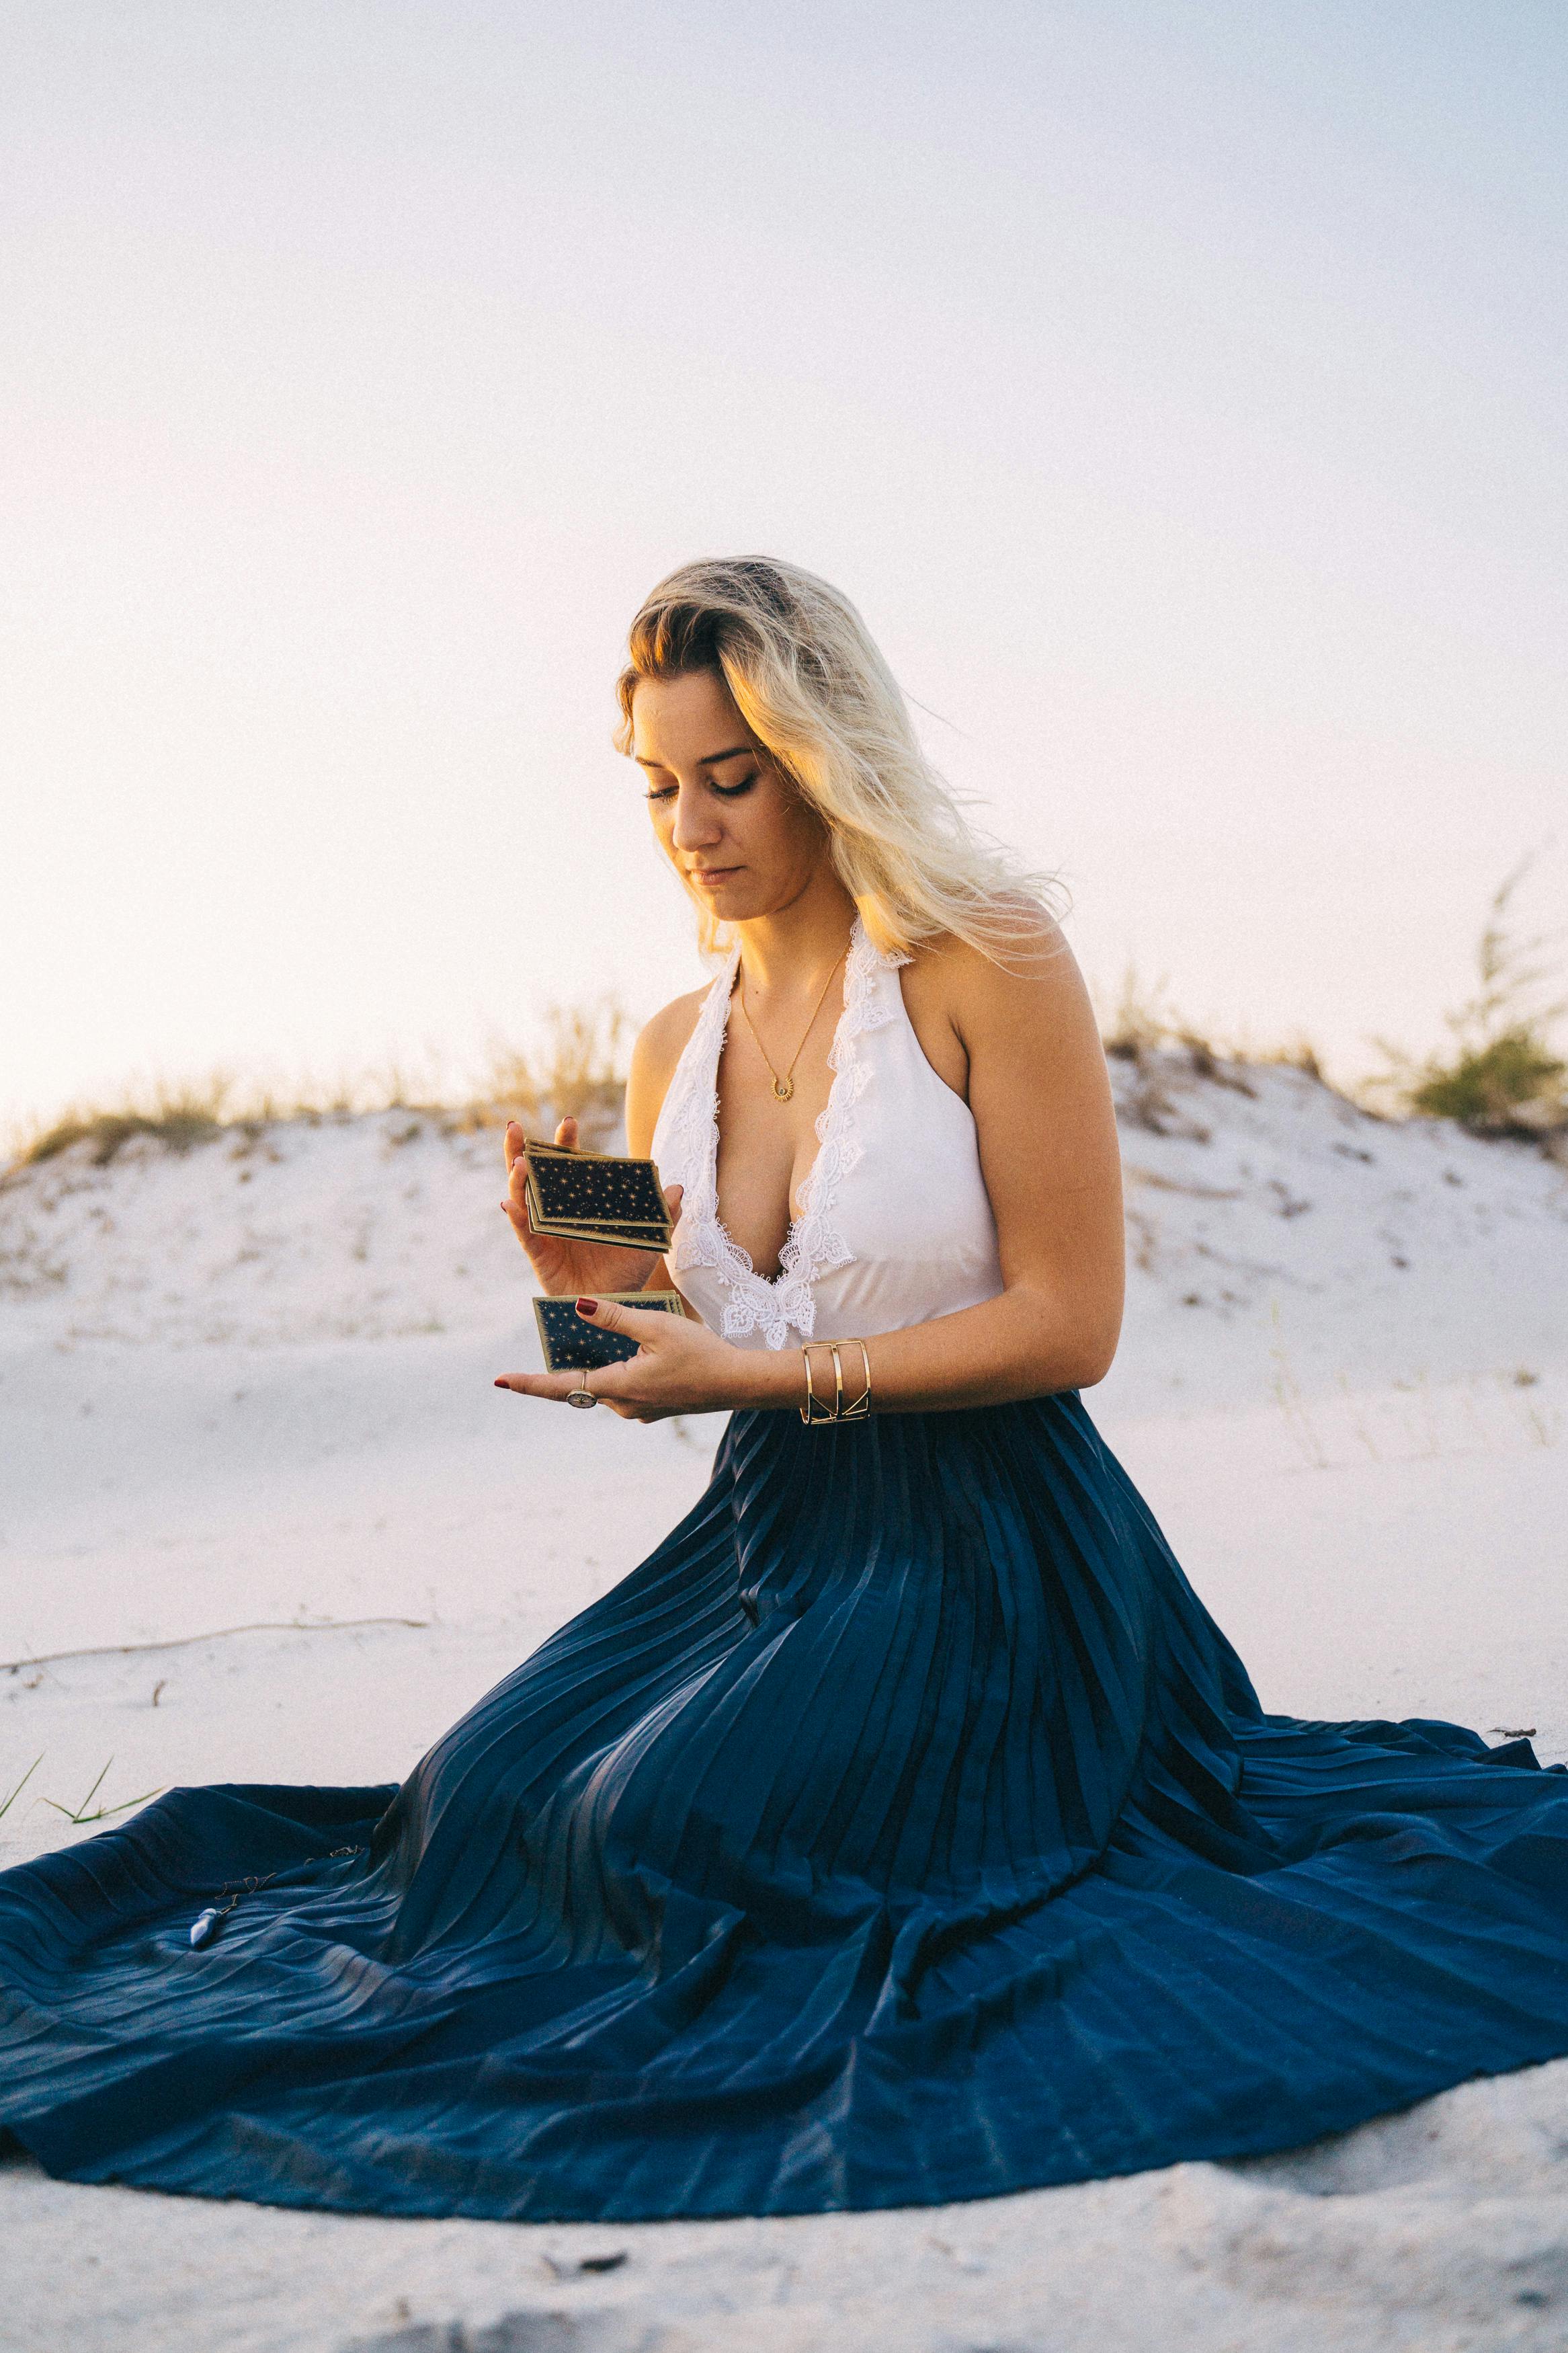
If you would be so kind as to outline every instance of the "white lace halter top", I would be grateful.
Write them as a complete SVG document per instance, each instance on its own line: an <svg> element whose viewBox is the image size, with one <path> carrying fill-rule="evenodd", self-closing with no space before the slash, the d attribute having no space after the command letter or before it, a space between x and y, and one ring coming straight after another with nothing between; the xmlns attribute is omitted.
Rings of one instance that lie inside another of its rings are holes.
<svg viewBox="0 0 1568 2353"><path fill-rule="evenodd" d="M816 1128L820 1145L773 1278L763 1277L726 1231L717 1210L718 1070L732 1000L739 950L711 985L673 1077L656 1127L652 1151L663 1181L686 1187L668 1262L679 1290L707 1324L738 1345L776 1349L811 1338L864 1336L916 1324L994 1297L1003 1289L994 1219L982 1177L973 1115L928 1063L905 1009L896 959L878 953L857 920L846 964L843 1008L830 1052L831 1092Z"/></svg>

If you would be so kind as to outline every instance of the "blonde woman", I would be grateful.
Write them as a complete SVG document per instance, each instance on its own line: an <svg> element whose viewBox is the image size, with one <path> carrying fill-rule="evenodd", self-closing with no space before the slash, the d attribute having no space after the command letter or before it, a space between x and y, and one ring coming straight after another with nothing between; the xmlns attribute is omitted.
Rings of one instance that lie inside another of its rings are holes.
<svg viewBox="0 0 1568 2353"><path fill-rule="evenodd" d="M849 1341L853 1373L878 1413L996 1404L1092 1385L1110 1368L1120 1323L1123 1260L1117 1144L1105 1065L1085 987L1060 936L1007 870L962 827L921 757L898 691L853 609L825 585L779 565L702 565L666 584L637 619L621 691L624 744L637 766L658 841L698 905L706 943L734 943L713 986L672 1003L638 1039L626 1103L630 1150L656 1158L681 1210L669 1273L705 1321L681 1322L584 1303L586 1317L639 1338L639 1356L591 1376L586 1388L625 1416L800 1406L812 1383L834 1378L828 1342ZM668 1279L647 1256L553 1245L529 1230L515 1129L508 1208L546 1291L590 1294ZM506 1386L558 1399L582 1388L574 1376L515 1377Z"/></svg>
<svg viewBox="0 0 1568 2353"><path fill-rule="evenodd" d="M245 1788L180 1791L100 1838L0 1877L0 2119L57 2174L267 2201L402 2213L612 2219L929 2203L1305 2142L1454 2083L1568 2051L1568 1788L1529 1753L1440 1723L1313 1725L1268 1715L1077 1397L1110 1365L1121 1301L1117 1157L1104 1070L1079 980L1031 881L974 838L922 760L897 689L848 602L790 565L752 561L691 565L656 589L634 624L621 712L655 829L722 959L710 987L667 1008L638 1041L627 1108L632 1146L658 1159L678 1219L669 1259L563 1244L531 1231L519 1134L509 1134L509 1211L543 1286L640 1343L635 1357L588 1376L503 1375L506 1389L636 1419L729 1410L710 1488L659 1549L480 1702L395 1789ZM600 1304L599 1293L675 1282L691 1319Z"/></svg>

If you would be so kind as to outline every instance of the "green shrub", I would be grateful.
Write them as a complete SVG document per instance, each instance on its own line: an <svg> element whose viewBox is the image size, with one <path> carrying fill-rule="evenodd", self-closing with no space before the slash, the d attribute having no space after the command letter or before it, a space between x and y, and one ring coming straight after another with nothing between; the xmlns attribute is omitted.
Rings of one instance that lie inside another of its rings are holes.
<svg viewBox="0 0 1568 2353"><path fill-rule="evenodd" d="M1449 1063L1429 1062L1407 1093L1410 1109L1424 1116L1452 1119L1475 1127L1507 1126L1522 1108L1550 1103L1568 1072L1568 1064L1556 1055L1533 1024L1527 1021L1510 1026L1483 1044L1461 1050Z"/></svg>
<svg viewBox="0 0 1568 2353"><path fill-rule="evenodd" d="M1420 1062L1384 1044L1391 1070L1374 1083L1394 1092L1403 1109L1420 1116L1453 1119L1478 1132L1542 1131L1568 1120L1564 1086L1568 1065L1555 1049L1551 1033L1568 1005L1541 1002L1541 990L1557 976L1551 953L1558 940L1543 936L1518 939L1509 924L1510 902L1534 863L1533 855L1523 860L1494 892L1476 949L1476 993L1445 1018L1454 1046Z"/></svg>

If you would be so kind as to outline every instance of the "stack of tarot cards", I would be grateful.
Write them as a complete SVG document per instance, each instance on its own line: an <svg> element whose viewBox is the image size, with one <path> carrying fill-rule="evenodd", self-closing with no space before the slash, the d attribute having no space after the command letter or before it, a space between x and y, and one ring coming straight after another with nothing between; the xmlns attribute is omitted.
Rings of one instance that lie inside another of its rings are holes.
<svg viewBox="0 0 1568 2353"><path fill-rule="evenodd" d="M546 1368L551 1372L591 1370L627 1359L638 1353L638 1342L627 1335L606 1330L579 1317L574 1297L535 1297L533 1306ZM597 1294L601 1302L613 1302L639 1312L651 1312L684 1315L686 1311L679 1294L672 1292L601 1293Z"/></svg>
<svg viewBox="0 0 1568 2353"><path fill-rule="evenodd" d="M662 1253L670 1244L672 1229L657 1168L651 1160L615 1156L528 1141L526 1145L528 1208L534 1231L560 1238ZM637 1352L637 1341L583 1321L572 1297L535 1298L534 1310L546 1365L551 1371L594 1369L628 1358ZM599 1292L597 1297L644 1312L686 1313L679 1293L668 1292Z"/></svg>
<svg viewBox="0 0 1568 2353"><path fill-rule="evenodd" d="M656 1166L651 1160L616 1156L528 1141L524 1146L527 1156L527 1196L531 1225L537 1233L565 1239L662 1252L669 1247L672 1229Z"/></svg>

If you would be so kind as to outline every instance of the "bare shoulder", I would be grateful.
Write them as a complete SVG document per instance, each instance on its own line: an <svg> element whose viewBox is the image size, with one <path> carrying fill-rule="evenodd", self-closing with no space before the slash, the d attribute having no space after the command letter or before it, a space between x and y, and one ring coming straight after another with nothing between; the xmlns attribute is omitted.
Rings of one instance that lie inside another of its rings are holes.
<svg viewBox="0 0 1568 2353"><path fill-rule="evenodd" d="M647 1152L675 1069L694 1029L708 990L699 988L672 1000L645 1024L633 1048L626 1095L626 1123L628 1140L634 1151Z"/></svg>
<svg viewBox="0 0 1568 2353"><path fill-rule="evenodd" d="M944 936L921 948L904 973L904 996L914 1021L945 1021L971 1052L984 1041L1007 1036L1016 1046L1027 1040L1043 1050L1051 1045L1098 1038L1089 997L1079 967L1058 924L1042 910L1020 907L1015 934L1000 956L992 956L952 936Z"/></svg>
<svg viewBox="0 0 1568 2353"><path fill-rule="evenodd" d="M1070 1236L1119 1271L1121 1248L1119 1152L1108 1069L1089 991L1059 926L1036 910L996 957L956 941L935 942L907 968L907 1003L921 1042L940 1075L948 1077L937 1056L949 1039L963 1065L963 1093L975 1121L983 1173L997 1219L1005 1257L1040 1247L1043 1233Z"/></svg>
<svg viewBox="0 0 1568 2353"><path fill-rule="evenodd" d="M650 1071L664 1068L670 1073L689 1039L708 992L705 987L687 993L669 1002L646 1023L637 1039L633 1052L634 1068L640 1060Z"/></svg>

